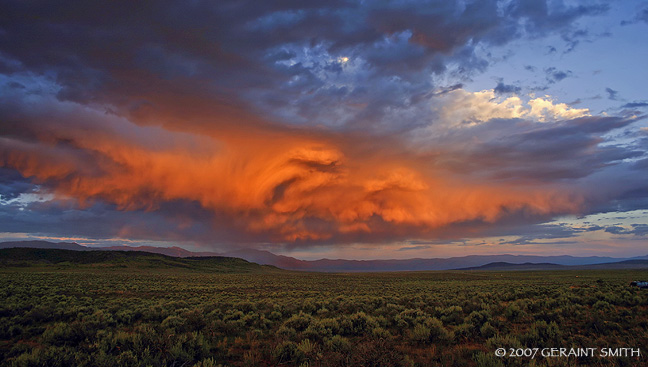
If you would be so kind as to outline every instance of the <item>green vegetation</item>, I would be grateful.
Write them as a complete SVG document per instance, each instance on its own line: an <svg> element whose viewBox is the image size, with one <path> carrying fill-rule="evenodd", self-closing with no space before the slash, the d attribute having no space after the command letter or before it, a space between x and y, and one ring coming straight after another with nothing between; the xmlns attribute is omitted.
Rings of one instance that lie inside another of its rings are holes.
<svg viewBox="0 0 648 367"><path fill-rule="evenodd" d="M169 259L194 265L186 267L135 260L115 260L113 264L126 263L127 267L111 266L108 260L77 264L61 258L59 262L37 260L38 266L0 267L0 366L490 366L644 366L648 364L648 291L628 286L631 280L648 278L648 272L635 270L600 271L596 270L520 272L439 272L332 274L286 272L264 267L255 272L244 266L242 272L210 272L205 265L195 265L194 260ZM563 357L559 358L495 357L496 348L532 347L581 348L628 347L641 349L641 357Z"/></svg>

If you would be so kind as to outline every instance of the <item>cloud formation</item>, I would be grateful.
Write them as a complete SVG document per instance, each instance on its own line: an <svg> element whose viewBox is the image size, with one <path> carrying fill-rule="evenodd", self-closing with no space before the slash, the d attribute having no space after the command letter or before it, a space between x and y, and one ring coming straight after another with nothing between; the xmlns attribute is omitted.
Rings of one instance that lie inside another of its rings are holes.
<svg viewBox="0 0 648 367"><path fill-rule="evenodd" d="M574 109L563 103L554 103L550 96L532 98L525 102L520 97L514 96L504 98L498 97L496 89L479 91L473 93L460 88L442 93L433 100L432 111L437 114L433 117L437 120L431 126L439 125L444 126L456 127L480 123L494 119L525 119L542 122L555 121L590 116L588 109Z"/></svg>
<svg viewBox="0 0 648 367"><path fill-rule="evenodd" d="M136 125L124 118L74 102L65 102L43 96L26 103L24 95L9 102L13 116L22 122L19 128L7 127L0 154L5 166L13 169L62 198L74 198L83 207L99 202L114 205L117 211L155 212L168 205L177 206L178 216L164 220L175 220L178 227L191 226L196 219L208 223L216 237L228 226L227 241L264 241L294 244L387 241L409 236L426 238L454 236L452 228L467 223L497 224L521 215L534 222L562 214L586 212L588 204L582 192L557 181L585 177L604 166L638 154L623 149L597 148L601 134L631 123L630 119L585 117L563 120L575 114L572 109L537 98L525 106L514 96L501 102L493 101L494 91L471 93L458 89L445 94L453 101L441 100L446 109L439 113L439 121L474 122L463 128L453 125L445 142L435 141L435 148L420 150L405 137L373 136L317 130L245 126L207 134L189 133ZM123 225L116 235L133 236L132 228ZM201 216L192 218L193 202L198 206ZM541 102L548 106L543 111L534 107ZM547 125L547 109L554 121ZM447 109L469 114L459 116ZM485 140L475 144L478 135ZM147 225L149 231L159 227Z"/></svg>
<svg viewBox="0 0 648 367"><path fill-rule="evenodd" d="M468 91L459 83L446 88L438 80L451 75L466 79L486 69L493 60L478 50L555 33L577 39L577 20L606 12L606 4L573 6L546 1L406 2L193 2L113 3L101 5L66 1L50 4L7 0L0 35L0 189L4 232L53 232L69 230L83 236L186 240L209 244L255 245L273 243L304 247L321 244L374 243L414 239L435 240L510 231L515 225L541 223L562 214L585 214L647 196L644 191L645 173L635 167L645 155L645 139L632 128L643 116L595 116L586 108L574 108L549 96L519 96L520 87L499 83L494 90ZM56 199L47 202L18 200L23 192L51 193ZM569 77L570 72L546 67L547 79L554 83ZM621 145L608 136L623 128L634 133ZM613 188L609 173L627 175L625 182Z"/></svg>

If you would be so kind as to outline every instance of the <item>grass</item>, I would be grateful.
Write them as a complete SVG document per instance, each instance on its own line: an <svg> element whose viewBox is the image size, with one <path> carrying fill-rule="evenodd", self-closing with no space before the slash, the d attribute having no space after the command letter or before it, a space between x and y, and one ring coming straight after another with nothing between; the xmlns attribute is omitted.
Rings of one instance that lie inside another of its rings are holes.
<svg viewBox="0 0 648 367"><path fill-rule="evenodd" d="M0 366L18 366L350 366L648 366L648 291L629 287L630 281L648 278L646 270L582 270L523 272L431 272L327 274L270 270L254 271L233 259L227 271L210 271L208 266L223 266L222 259L207 259L206 264L196 265L203 260L184 259L181 267L159 255L133 262L128 253L118 259L75 263L63 257L52 263L32 262L33 267L0 267ZM535 358L494 356L494 351L498 348L532 347L583 348L624 347L641 348L641 357ZM132 261L125 267L111 266Z"/></svg>

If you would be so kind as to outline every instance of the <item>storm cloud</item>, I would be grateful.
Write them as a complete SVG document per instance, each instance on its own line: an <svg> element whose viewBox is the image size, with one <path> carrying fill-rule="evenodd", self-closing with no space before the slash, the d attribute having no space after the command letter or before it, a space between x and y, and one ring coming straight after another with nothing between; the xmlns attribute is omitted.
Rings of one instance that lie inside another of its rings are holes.
<svg viewBox="0 0 648 367"><path fill-rule="evenodd" d="M646 156L645 138L635 127L644 115L593 115L587 108L575 109L548 96L519 97L520 87L499 82L494 90L468 91L461 83L443 84L445 76L465 81L487 69L494 61L481 49L552 35L578 40L578 20L606 13L605 3L573 6L542 1L408 2L291 1L273 2L114 2L99 4L78 1L44 2L4 1L0 20L0 213L5 219L0 231L110 238L165 239L221 246L256 246L269 243L295 247L417 240L453 239L514 231L514 226L541 224L557 216L590 214L626 203L648 203L645 170L635 169ZM572 75L571 71L544 67L548 83L557 83ZM634 135L620 143L610 136L625 129ZM610 175L624 175L624 182L614 185ZM52 196L47 199L29 199L31 194Z"/></svg>

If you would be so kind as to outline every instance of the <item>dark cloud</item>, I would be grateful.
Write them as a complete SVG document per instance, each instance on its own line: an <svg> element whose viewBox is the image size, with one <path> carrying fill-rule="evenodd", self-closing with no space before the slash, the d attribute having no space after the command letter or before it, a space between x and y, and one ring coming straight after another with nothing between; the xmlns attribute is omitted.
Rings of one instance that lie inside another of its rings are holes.
<svg viewBox="0 0 648 367"><path fill-rule="evenodd" d="M644 224L632 224L630 228L625 227L618 225L603 226L597 225L574 226L567 223L562 223L558 224L541 224L530 226L524 226L509 234L518 237L512 240L500 239L499 243L505 245L525 245L540 244L544 245L561 244L572 244L578 242L574 239L582 233L587 232L601 231L617 235L626 235L645 236L648 232L648 225ZM587 224L588 222L582 223ZM522 232L522 234L517 233Z"/></svg>
<svg viewBox="0 0 648 367"><path fill-rule="evenodd" d="M607 232L613 234L627 234L628 232L626 228L619 226L609 226L605 228L605 232Z"/></svg>
<svg viewBox="0 0 648 367"><path fill-rule="evenodd" d="M648 158L644 158L635 162L632 166L633 169L638 170L648 170Z"/></svg>
<svg viewBox="0 0 648 367"><path fill-rule="evenodd" d="M14 199L20 196L20 194L33 192L38 188L17 171L9 168L0 167L0 200L5 201Z"/></svg>
<svg viewBox="0 0 648 367"><path fill-rule="evenodd" d="M608 96L608 99L613 100L617 100L618 91L612 89L608 87L608 88L605 89Z"/></svg>
<svg viewBox="0 0 648 367"><path fill-rule="evenodd" d="M645 7L639 11L637 15L637 20L642 21L646 23L648 23L648 7Z"/></svg>
<svg viewBox="0 0 648 367"><path fill-rule="evenodd" d="M566 42L566 47L563 53L567 53L571 52L579 45L582 40L587 38L588 34L587 30L581 29L576 29L572 31L564 32L562 35L563 40Z"/></svg>
<svg viewBox="0 0 648 367"><path fill-rule="evenodd" d="M643 150L611 145L603 147L599 146L602 134L631 124L635 120L613 117L585 117L577 119L539 126L527 130L530 126L523 122L518 125L516 121L506 120L493 120L472 129L458 132L451 139L457 142L470 140L477 136L493 133L498 137L484 144L467 148L458 154L466 155L461 166L453 165L450 161L448 168L479 176L484 174L502 180L533 180L552 181L583 178L611 165L620 163L624 159L637 157L644 154Z"/></svg>
<svg viewBox="0 0 648 367"><path fill-rule="evenodd" d="M234 224L233 219L223 215L216 215L194 202L186 201L176 201L164 202L155 210L140 210L124 211L112 205L97 201L91 205L82 206L73 200L58 200L54 201L40 201L23 203L17 202L0 206L0 232L19 233L29 233L35 235L61 237L71 236L92 239L107 239L120 238L134 240L175 241L185 243L196 243L213 247L229 248L234 244L263 242L263 239L252 235L247 237L232 228Z"/></svg>
<svg viewBox="0 0 648 367"><path fill-rule="evenodd" d="M550 83L556 83L570 76L573 73L569 70L563 71L562 70L558 70L554 67L550 67L544 69L546 76L547 81Z"/></svg>
<svg viewBox="0 0 648 367"><path fill-rule="evenodd" d="M624 226L615 225L609 226L605 228L605 232L617 235L632 235L636 236L641 237L648 235L648 224L631 224L632 228L622 227Z"/></svg>
<svg viewBox="0 0 648 367"><path fill-rule="evenodd" d="M648 107L648 102L641 101L639 102L635 102L627 103L622 106L622 108L641 108Z"/></svg>
<svg viewBox="0 0 648 367"><path fill-rule="evenodd" d="M585 231L591 232L594 231L602 230L606 228L601 226L595 225L591 225L587 227L586 226ZM587 222L583 222L586 224L587 224Z"/></svg>
<svg viewBox="0 0 648 367"><path fill-rule="evenodd" d="M3 55L17 69L51 76L61 88L58 94L60 99L111 103L117 112L143 120L176 125L180 122L166 116L201 111L196 118L181 121L204 121L207 116L226 116L233 120L249 119L247 111L256 110L287 122L295 123L383 130L389 126L390 111L402 111L412 119L405 124L413 126L420 117L413 110L425 110L426 106L395 95L419 95L434 88L424 75L446 72L448 63L457 63L459 73L467 76L487 66L489 62L474 54L475 45L500 45L524 36L538 37L551 33L568 33L579 18L600 14L608 9L604 4L568 6L548 4L544 1L512 1L504 6L493 0L471 2L431 1L426 3L321 1L297 2L185 2L167 1L135 4L121 1L98 5L66 0L51 4L6 0L0 42ZM183 110L168 101L179 95L201 96L203 102L194 98ZM334 116L322 115L321 108L337 112Z"/></svg>
<svg viewBox="0 0 648 367"><path fill-rule="evenodd" d="M524 0L510 2L507 9L514 16L522 17L528 19L528 23L524 25L527 32L543 34L549 30L562 27L569 24L579 17L586 15L596 15L606 12L609 8L607 4L580 5L572 7L568 7L563 5L557 9L551 9L547 1Z"/></svg>
<svg viewBox="0 0 648 367"><path fill-rule="evenodd" d="M620 24L624 26L626 25L635 24L639 22L643 22L648 23L648 5L644 4L638 9L638 10L634 18L629 20L623 20Z"/></svg>
<svg viewBox="0 0 648 367"><path fill-rule="evenodd" d="M504 84L501 80L494 89L495 93L499 94L503 94L518 93L521 91L521 87L513 85L510 85Z"/></svg>
<svg viewBox="0 0 648 367"><path fill-rule="evenodd" d="M574 243L574 241L565 240L559 241L557 240L576 237L583 229L577 229L566 225L546 224L538 224L540 225L524 226L524 233L511 240L500 240L500 245L529 245L541 243L550 244L567 244ZM512 232L511 235L515 236L517 232ZM546 241L548 240L555 240L553 241Z"/></svg>
<svg viewBox="0 0 648 367"><path fill-rule="evenodd" d="M404 251L421 250L428 249L432 247L433 246L425 245L420 245L416 246L408 246L399 248L398 251Z"/></svg>
<svg viewBox="0 0 648 367"><path fill-rule="evenodd" d="M454 85L450 85L452 86L438 88L436 93L435 94L436 96L440 96L456 90L462 89L464 85L460 84L456 84Z"/></svg>
<svg viewBox="0 0 648 367"><path fill-rule="evenodd" d="M579 105L583 103L583 102L580 98L578 99L577 99L567 104L570 106L575 106Z"/></svg>
<svg viewBox="0 0 648 367"><path fill-rule="evenodd" d="M632 224L633 229L632 229L631 233L636 236L648 236L648 224Z"/></svg>

